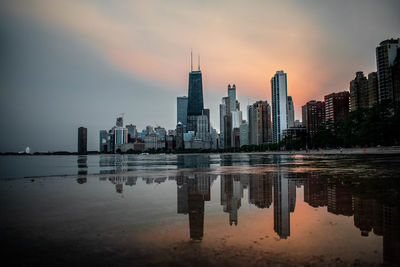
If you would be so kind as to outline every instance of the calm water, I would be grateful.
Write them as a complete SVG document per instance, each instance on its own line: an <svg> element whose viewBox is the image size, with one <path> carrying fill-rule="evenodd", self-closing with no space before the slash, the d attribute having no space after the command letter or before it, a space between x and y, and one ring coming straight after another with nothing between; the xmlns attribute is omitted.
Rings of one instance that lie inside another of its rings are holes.
<svg viewBox="0 0 400 267"><path fill-rule="evenodd" d="M102 156L56 156L0 157L0 215L0 237L6 248L3 252L14 260L14 264L35 265L175 265L286 265L398 265L400 261L400 216L399 212L400 156L275 156L259 154L233 154L229 155L159 155L137 156L106 155Z"/></svg>

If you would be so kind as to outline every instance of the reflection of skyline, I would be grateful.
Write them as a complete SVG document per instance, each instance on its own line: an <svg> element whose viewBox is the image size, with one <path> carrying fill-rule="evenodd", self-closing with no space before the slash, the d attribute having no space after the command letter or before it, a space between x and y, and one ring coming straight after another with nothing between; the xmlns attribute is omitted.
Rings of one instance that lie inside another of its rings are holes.
<svg viewBox="0 0 400 267"><path fill-rule="evenodd" d="M274 231L278 234L281 239L287 239L290 235L290 212L294 212L296 199L296 185L294 180L289 180L287 170L280 169L277 173L274 173Z"/></svg>
<svg viewBox="0 0 400 267"><path fill-rule="evenodd" d="M236 226L238 223L238 210L241 206L241 200L243 197L243 185L241 184L240 175L234 175L228 174L230 175L221 175L221 203L224 212L229 213L229 224L231 225L235 224Z"/></svg>
<svg viewBox="0 0 400 267"><path fill-rule="evenodd" d="M274 230L282 240L291 236L290 222L290 213L295 211L296 201L296 187L304 185L304 202L315 208L326 208L329 213L344 216L353 216L355 227L360 230L360 235L368 237L371 232L383 238L384 263L391 263L400 261L398 252L400 247L399 228L400 223L398 207L394 207L381 204L377 200L369 198L365 199L352 193L352 184L348 182L343 182L340 176L328 181L321 178L317 172L305 174L292 173L284 169L280 169L276 172L270 172L258 174L226 174L220 175L220 202L223 207L223 211L229 214L229 225L239 225L239 210L242 205L242 199L244 195L244 190L248 189L248 203L262 209L268 209L274 203ZM115 175L99 179L111 182L115 187L117 193L123 193L123 187L128 185L132 186L136 185L138 178L142 180L144 184L164 183L170 180L175 180L177 187L177 214L188 214L190 235L190 239L201 241L204 235L205 201L211 200L210 188L218 175L203 173L180 172L177 176L163 177L143 177Z"/></svg>

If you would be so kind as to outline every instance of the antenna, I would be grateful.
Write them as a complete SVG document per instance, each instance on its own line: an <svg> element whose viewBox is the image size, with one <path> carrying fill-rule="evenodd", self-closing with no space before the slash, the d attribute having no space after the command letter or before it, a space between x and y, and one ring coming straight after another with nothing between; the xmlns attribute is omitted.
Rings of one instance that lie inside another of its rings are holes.
<svg viewBox="0 0 400 267"><path fill-rule="evenodd" d="M192 49L191 50L191 71L193 71L193 62Z"/></svg>
<svg viewBox="0 0 400 267"><path fill-rule="evenodd" d="M198 54L198 71L200 71L200 54Z"/></svg>

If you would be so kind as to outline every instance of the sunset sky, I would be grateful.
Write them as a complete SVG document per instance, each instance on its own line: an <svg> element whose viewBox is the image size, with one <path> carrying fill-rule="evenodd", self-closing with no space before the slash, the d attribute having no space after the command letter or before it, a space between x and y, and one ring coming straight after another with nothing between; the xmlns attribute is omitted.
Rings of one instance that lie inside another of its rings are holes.
<svg viewBox="0 0 400 267"><path fill-rule="evenodd" d="M188 73L190 69L190 48L194 49L195 67L200 53L205 107L211 108L211 124L219 130L219 113L218 106L230 83L235 83L242 111L246 110L247 104L261 99L271 101L270 80L277 70L284 70L288 77L288 95L293 96L297 120L301 118L301 106L311 99L321 100L328 93L346 90L356 71L363 71L366 75L376 69L375 48L381 40L400 37L400 1L345 0L331 1L134 1L82 1L66 0L6 1L0 0L0 108L1 128L0 151L18 151L30 146L33 151L62 150L76 151L78 126L88 127L88 150L98 150L98 130L112 128L118 113L124 113L125 123L134 123L140 130L147 125L160 125L169 129L176 128L176 96L187 95Z"/></svg>

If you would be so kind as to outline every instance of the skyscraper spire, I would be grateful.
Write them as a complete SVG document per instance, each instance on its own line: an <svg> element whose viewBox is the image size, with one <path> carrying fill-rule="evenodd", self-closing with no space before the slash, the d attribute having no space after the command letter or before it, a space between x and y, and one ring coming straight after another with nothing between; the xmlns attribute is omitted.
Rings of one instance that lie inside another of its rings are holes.
<svg viewBox="0 0 400 267"><path fill-rule="evenodd" d="M200 71L200 54L198 54L198 71Z"/></svg>
<svg viewBox="0 0 400 267"><path fill-rule="evenodd" d="M191 71L193 71L193 62L192 49L191 50Z"/></svg>

